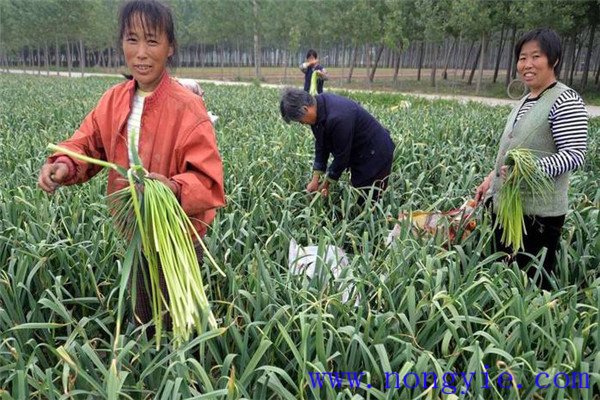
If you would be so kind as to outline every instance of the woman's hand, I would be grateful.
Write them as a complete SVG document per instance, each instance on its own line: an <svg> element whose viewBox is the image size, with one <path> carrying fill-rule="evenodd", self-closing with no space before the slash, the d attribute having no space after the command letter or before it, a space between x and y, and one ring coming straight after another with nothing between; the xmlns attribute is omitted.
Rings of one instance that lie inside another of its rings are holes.
<svg viewBox="0 0 600 400"><path fill-rule="evenodd" d="M494 171L493 171L485 177L483 181L476 189L475 195L474 199L476 203L476 205L480 205L479 204L487 192L490 188Z"/></svg>
<svg viewBox="0 0 600 400"><path fill-rule="evenodd" d="M477 205L478 205L490 188L495 170L493 170L483 181L476 189L475 195L474 199ZM500 178L505 179L508 172L509 166L505 165L500 168Z"/></svg>
<svg viewBox="0 0 600 400"><path fill-rule="evenodd" d="M69 168L66 163L59 162L57 163L46 164L42 166L38 179L38 184L42 190L50 194L54 193L55 190L67 179L69 172Z"/></svg>
<svg viewBox="0 0 600 400"><path fill-rule="evenodd" d="M307 184L306 189L309 193L311 193L316 192L319 188L319 176L315 174L310 182Z"/></svg>
<svg viewBox="0 0 600 400"><path fill-rule="evenodd" d="M328 197L330 192L329 187L330 182L326 180L323 183L320 187L319 189L323 197Z"/></svg>

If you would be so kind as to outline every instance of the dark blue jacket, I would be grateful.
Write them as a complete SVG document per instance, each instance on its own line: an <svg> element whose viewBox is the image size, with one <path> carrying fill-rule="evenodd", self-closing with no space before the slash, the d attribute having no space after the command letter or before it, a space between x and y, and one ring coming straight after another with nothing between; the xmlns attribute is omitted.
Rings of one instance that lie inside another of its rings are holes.
<svg viewBox="0 0 600 400"><path fill-rule="evenodd" d="M374 178L387 167L391 166L395 147L388 130L383 127L376 119L357 103L344 97L329 93L315 96L317 104L317 121L311 128L315 137L315 157L313 166L314 170L324 172L327 168L329 155L332 154L334 158L327 172L327 176L334 180L338 180L345 169L350 168L352 185L356 187L370 186L373 182Z"/></svg>
<svg viewBox="0 0 600 400"><path fill-rule="evenodd" d="M325 69L319 64L313 67L312 66L305 69L303 69L303 71L305 75L304 87L304 91L309 92L310 88L311 81L312 75L315 71ZM324 83L324 79L318 78L317 81L317 93L320 94L323 92Z"/></svg>

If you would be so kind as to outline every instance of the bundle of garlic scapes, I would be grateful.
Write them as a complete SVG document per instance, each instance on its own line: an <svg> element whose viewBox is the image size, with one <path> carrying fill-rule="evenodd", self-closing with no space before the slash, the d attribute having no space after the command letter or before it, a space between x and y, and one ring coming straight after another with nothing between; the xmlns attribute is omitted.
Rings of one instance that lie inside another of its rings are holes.
<svg viewBox="0 0 600 400"><path fill-rule="evenodd" d="M115 164L91 158L61 147L50 144L49 149L86 162L113 169L128 179L130 185L110 195L109 200L116 225L129 241L128 255L125 259L123 270L138 272L143 267L142 254L146 261L147 274L150 278L146 285L150 288L153 319L156 329L157 347L159 346L162 333L162 315L165 308L170 313L173 323L173 338L176 346L188 340L193 330L202 333L207 325L212 329L218 327L204 289L203 281L193 242L193 236L203 248L215 268L224 275L208 252L200 237L171 190L160 181L147 178L138 156L134 153L134 165L128 170ZM160 290L159 275L162 271L169 296L168 303Z"/></svg>
<svg viewBox="0 0 600 400"><path fill-rule="evenodd" d="M544 197L553 190L552 179L539 168L537 158L529 149L515 148L507 152L506 161L509 169L500 189L498 209L497 222L502 229L501 241L507 246L512 248L515 253L524 247L523 242L524 227L523 208L523 192L535 196Z"/></svg>

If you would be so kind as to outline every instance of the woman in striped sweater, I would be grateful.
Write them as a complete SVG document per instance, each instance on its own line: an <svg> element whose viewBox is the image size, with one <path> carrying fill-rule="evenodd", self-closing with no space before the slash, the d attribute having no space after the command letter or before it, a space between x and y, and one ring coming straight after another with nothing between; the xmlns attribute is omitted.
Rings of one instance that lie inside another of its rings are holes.
<svg viewBox="0 0 600 400"><path fill-rule="evenodd" d="M567 197L569 172L583 165L586 152L589 117L582 99L576 91L557 81L561 52L560 38L554 31L547 29L537 29L527 33L520 38L514 49L519 75L530 91L513 110L509 117L501 139L495 167L476 190L475 198L477 202L487 198L493 206L493 218L498 208L498 193L508 167L504 163L507 150L518 147L527 148L541 155L538 160L540 168L554 180L554 192L545 199L534 197L524 198L524 252L516 255L516 262L524 270L531 259L527 254L536 256L543 248L547 248L540 286L548 291L552 287L548 277L554 270L561 229L567 212ZM502 230L497 226L494 233L496 250L513 253L512 249L508 248L501 243ZM537 270L531 267L527 271L530 277L535 278Z"/></svg>

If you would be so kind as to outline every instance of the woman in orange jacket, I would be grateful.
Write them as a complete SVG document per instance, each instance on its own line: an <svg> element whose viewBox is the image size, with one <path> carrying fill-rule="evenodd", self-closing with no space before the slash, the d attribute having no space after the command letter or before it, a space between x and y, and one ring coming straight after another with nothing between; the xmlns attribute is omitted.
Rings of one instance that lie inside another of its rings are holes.
<svg viewBox="0 0 600 400"><path fill-rule="evenodd" d="M104 94L96 107L89 113L73 136L59 145L76 152L123 166L130 166L133 157L128 150L128 137L131 132L137 133L137 148L144 168L150 173L149 177L161 181L171 189L190 218L200 235L204 235L218 208L225 204L222 163L218 150L214 130L201 97L194 94L168 75L167 66L177 48L172 12L163 4L154 0L146 1L134 0L126 3L121 7L119 18L120 30L119 34L125 59L133 79L114 86ZM84 183L99 172L100 168L61 154L53 154L41 169L37 183L46 192L53 193L58 186ZM138 293L135 310L138 322L144 323L151 320L150 296ZM113 171L109 171L107 193L113 193L128 184Z"/></svg>

